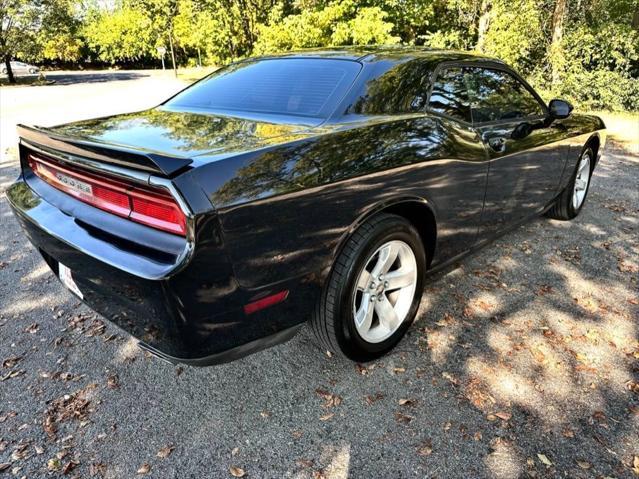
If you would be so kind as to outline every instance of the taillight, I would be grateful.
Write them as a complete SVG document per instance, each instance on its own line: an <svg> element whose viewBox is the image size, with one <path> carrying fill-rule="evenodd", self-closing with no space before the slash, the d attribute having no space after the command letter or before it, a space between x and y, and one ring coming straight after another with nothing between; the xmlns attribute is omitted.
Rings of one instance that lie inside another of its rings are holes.
<svg viewBox="0 0 639 479"><path fill-rule="evenodd" d="M34 173L42 179L56 188L84 202L103 210L148 226L182 236L186 235L186 217L173 196L164 190L145 186L134 185L118 179L100 177L91 173L69 169L51 161L29 154L28 161L30 166Z"/></svg>

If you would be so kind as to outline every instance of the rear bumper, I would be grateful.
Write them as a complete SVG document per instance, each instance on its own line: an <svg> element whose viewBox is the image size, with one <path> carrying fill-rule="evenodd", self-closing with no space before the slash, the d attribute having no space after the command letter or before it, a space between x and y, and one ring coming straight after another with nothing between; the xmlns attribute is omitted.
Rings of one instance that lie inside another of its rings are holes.
<svg viewBox="0 0 639 479"><path fill-rule="evenodd" d="M165 258L149 253L148 247L137 251L129 245L114 244L103 232L77 219L81 215L103 213L79 202L65 212L50 202L49 191L40 196L22 176L7 192L10 205L32 244L36 247L56 275L60 262L69 267L87 305L143 343L142 347L169 361L201 366L226 362L290 339L306 319L319 293L317 284L304 278L295 278L254 290L241 289L238 285L223 246L218 222L213 215L196 218L198 234L188 261L177 272L174 267L176 259L170 254ZM284 302L250 315L245 314L242 306L259 298L285 289L291 292ZM171 239L162 237L167 251L180 251L180 245L170 245Z"/></svg>

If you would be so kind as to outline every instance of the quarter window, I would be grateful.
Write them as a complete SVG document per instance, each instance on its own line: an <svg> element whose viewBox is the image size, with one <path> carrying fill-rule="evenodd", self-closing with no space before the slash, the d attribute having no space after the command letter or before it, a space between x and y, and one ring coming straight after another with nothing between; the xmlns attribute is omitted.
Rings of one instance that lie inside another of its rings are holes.
<svg viewBox="0 0 639 479"><path fill-rule="evenodd" d="M504 71L481 68L472 68L470 74L466 76L473 123L477 123L524 118L534 116L542 116L544 112L540 104L526 86L512 75Z"/></svg>
<svg viewBox="0 0 639 479"><path fill-rule="evenodd" d="M441 113L467 122L471 122L471 115L465 80L466 73L464 68L456 67L440 71L435 82L434 82L429 104L430 109Z"/></svg>

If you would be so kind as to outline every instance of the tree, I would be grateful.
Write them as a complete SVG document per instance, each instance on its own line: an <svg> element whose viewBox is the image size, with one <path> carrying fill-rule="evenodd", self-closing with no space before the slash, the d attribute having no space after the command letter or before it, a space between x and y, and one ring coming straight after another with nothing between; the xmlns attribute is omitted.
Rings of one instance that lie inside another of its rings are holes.
<svg viewBox="0 0 639 479"><path fill-rule="evenodd" d="M386 20L388 14L379 7L367 7L359 8L353 0L344 0L335 2L314 10L306 9L298 13L282 16L282 9L269 18L269 24L263 24L259 26L259 38L254 49L258 53L265 53L293 49L334 45L348 45L385 44L398 43L401 38L391 35L394 25Z"/></svg>
<svg viewBox="0 0 639 479"><path fill-rule="evenodd" d="M0 0L0 54L5 64L9 81L11 83L16 83L11 67L10 61L17 53L29 51L34 49L36 33L38 27L41 23L42 11L42 3L32 0Z"/></svg>
<svg viewBox="0 0 639 479"><path fill-rule="evenodd" d="M568 4L567 0L556 0L553 11L552 20L552 31L550 47L550 52L552 71L552 83L555 87L559 84L560 80L559 68L558 63L563 62L562 42L563 38L564 26L565 19L567 15Z"/></svg>
<svg viewBox="0 0 639 479"><path fill-rule="evenodd" d="M84 32L88 45L97 52L99 59L113 64L118 62L139 60L152 57L155 49L155 34L152 22L149 17L137 9L127 7L123 7L112 11L92 12Z"/></svg>

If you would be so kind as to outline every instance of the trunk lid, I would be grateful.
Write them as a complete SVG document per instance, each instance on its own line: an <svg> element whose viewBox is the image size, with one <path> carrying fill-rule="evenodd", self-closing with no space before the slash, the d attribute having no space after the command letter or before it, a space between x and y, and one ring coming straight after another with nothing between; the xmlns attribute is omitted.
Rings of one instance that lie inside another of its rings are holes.
<svg viewBox="0 0 639 479"><path fill-rule="evenodd" d="M200 163L275 144L300 139L310 135L311 127L297 124L284 124L265 121L209 114L166 110L161 107L145 111L71 123L49 128L19 126L19 134L24 141L60 152L167 176L172 176Z"/></svg>

